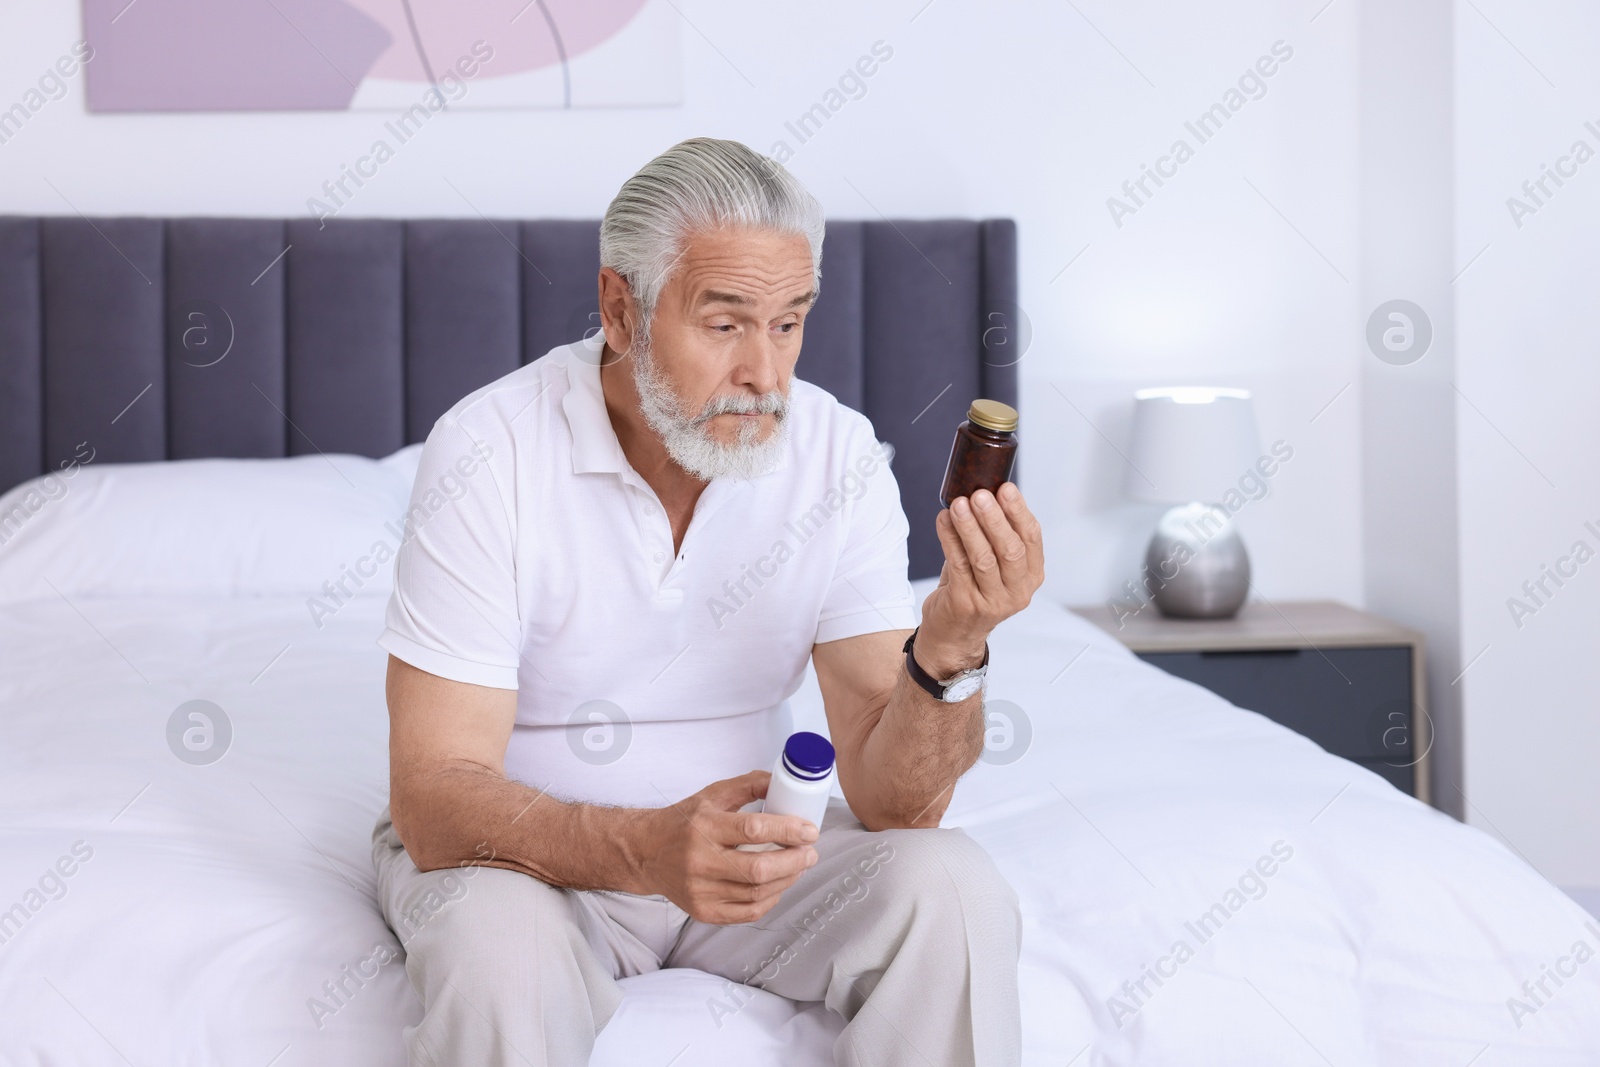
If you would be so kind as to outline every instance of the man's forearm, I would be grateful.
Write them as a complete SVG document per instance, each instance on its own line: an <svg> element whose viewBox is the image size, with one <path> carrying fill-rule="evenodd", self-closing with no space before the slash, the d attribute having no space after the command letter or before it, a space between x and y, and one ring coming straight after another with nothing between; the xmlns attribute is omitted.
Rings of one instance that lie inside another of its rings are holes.
<svg viewBox="0 0 1600 1067"><path fill-rule="evenodd" d="M936 700L910 679L902 666L882 714L862 745L861 765L846 785L852 810L869 830L937 826L951 799L956 781L979 759L985 743L981 692L955 705ZM937 677L946 677L981 661L981 651L977 658L957 653L924 664Z"/></svg>
<svg viewBox="0 0 1600 1067"><path fill-rule="evenodd" d="M634 852L635 830L649 815L648 810L563 802L479 765L462 762L394 783L391 813L396 830L417 868L426 871L458 866L494 866L520 871L556 887L648 893L655 891L644 884L641 858Z"/></svg>

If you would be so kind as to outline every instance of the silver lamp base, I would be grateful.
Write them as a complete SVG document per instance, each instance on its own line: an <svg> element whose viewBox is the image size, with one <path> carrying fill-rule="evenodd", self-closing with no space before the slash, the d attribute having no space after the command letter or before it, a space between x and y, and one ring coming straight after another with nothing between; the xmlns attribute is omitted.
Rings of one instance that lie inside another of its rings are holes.
<svg viewBox="0 0 1600 1067"><path fill-rule="evenodd" d="M1146 567L1154 601L1163 615L1181 618L1227 618L1233 616L1247 599L1252 573L1247 552L1226 510L1198 502L1173 507L1162 516L1147 548Z"/></svg>

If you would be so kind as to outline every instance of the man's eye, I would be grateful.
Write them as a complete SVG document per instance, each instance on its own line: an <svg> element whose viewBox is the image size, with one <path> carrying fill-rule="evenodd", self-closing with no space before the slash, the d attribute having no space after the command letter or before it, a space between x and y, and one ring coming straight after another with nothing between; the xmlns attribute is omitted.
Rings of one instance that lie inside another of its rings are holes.
<svg viewBox="0 0 1600 1067"><path fill-rule="evenodd" d="M714 324L713 329L720 331L725 331L737 328L732 324L725 324Z"/></svg>
<svg viewBox="0 0 1600 1067"><path fill-rule="evenodd" d="M798 323L785 323L780 325L780 329L785 333L792 332L798 325Z"/></svg>

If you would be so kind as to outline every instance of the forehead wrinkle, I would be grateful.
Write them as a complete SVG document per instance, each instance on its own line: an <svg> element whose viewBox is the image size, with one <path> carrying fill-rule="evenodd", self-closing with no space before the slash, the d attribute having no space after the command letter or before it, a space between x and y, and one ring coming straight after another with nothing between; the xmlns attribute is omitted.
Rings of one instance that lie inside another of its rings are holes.
<svg viewBox="0 0 1600 1067"><path fill-rule="evenodd" d="M742 306L752 305L756 302L753 298L739 292L711 289L702 291L695 305L697 307L712 303L721 303Z"/></svg>
<svg viewBox="0 0 1600 1067"><path fill-rule="evenodd" d="M753 306L758 302L751 297L741 293L722 290L709 289L702 292L694 305L695 309L710 304L725 304L743 307ZM784 305L784 310L789 310L814 303L817 295L814 289L808 291L793 298Z"/></svg>
<svg viewBox="0 0 1600 1067"><path fill-rule="evenodd" d="M729 241L721 234L706 240L696 240L690 244L669 285L681 286L683 305L693 312L707 304L719 302L738 307L755 307L768 293L805 285L805 293L789 298L785 310L815 302L815 271L808 247L789 244L777 249L764 242Z"/></svg>
<svg viewBox="0 0 1600 1067"><path fill-rule="evenodd" d="M794 286L806 286L805 291L789 298L783 305L786 310L813 303L817 294L811 286L813 275L808 262L804 270L771 272L721 265L697 265L682 272L680 276L691 311L710 304L723 304L743 308L754 308L773 289L782 290Z"/></svg>

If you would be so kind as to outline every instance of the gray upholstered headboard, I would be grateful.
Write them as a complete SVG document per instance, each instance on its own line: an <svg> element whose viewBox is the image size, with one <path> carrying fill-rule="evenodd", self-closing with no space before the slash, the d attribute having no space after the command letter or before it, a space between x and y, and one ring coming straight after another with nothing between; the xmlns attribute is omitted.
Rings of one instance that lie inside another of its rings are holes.
<svg viewBox="0 0 1600 1067"><path fill-rule="evenodd" d="M0 217L0 491L55 467L88 441L98 462L345 452L377 457L425 438L434 420L461 396L596 325L597 220L331 220L323 227L308 219ZM830 221L825 244L821 296L809 319L798 373L864 413L896 451L894 467L911 527L912 577L936 574L942 557L931 525L951 433L974 396L1016 402L1016 229L1012 220Z"/></svg>

